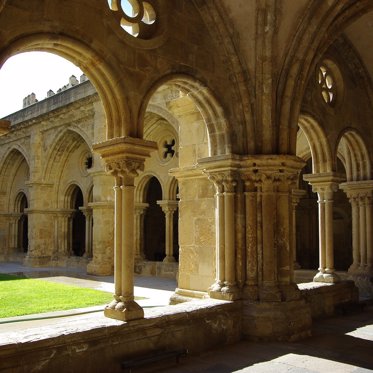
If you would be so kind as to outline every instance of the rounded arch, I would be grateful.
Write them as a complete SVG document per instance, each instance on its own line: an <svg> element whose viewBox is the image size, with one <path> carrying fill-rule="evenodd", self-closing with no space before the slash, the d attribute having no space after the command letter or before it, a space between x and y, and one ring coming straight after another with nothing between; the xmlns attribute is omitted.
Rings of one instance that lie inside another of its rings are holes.
<svg viewBox="0 0 373 373"><path fill-rule="evenodd" d="M24 211L28 206L28 199L26 194L24 190L22 190L17 193L14 203L14 211L19 213L23 213Z"/></svg>
<svg viewBox="0 0 373 373"><path fill-rule="evenodd" d="M74 199L78 190L82 193L83 203L82 207L83 206L87 205L87 201L88 195L85 195L83 188L80 184L80 183L75 180L74 180L67 185L63 194L63 207L67 209L73 209L74 207Z"/></svg>
<svg viewBox="0 0 373 373"><path fill-rule="evenodd" d="M176 178L175 177L171 177L165 187L165 195L164 199L171 200L177 200L178 198L177 193L178 195L178 182Z"/></svg>
<svg viewBox="0 0 373 373"><path fill-rule="evenodd" d="M161 187L162 193L162 199L165 194L165 189L163 185L161 180L162 180L156 173L152 172L146 172L141 175L138 179L138 181L135 190L135 202L140 203L144 202L146 200L146 196L150 180L154 177L155 178L156 178L159 183Z"/></svg>
<svg viewBox="0 0 373 373"><path fill-rule="evenodd" d="M310 151L312 158L312 163L313 173L319 173L332 172L333 169L332 154L329 143L325 134L322 128L317 121L308 115L301 115L298 124L300 129L303 133L309 145Z"/></svg>
<svg viewBox="0 0 373 373"><path fill-rule="evenodd" d="M136 129L131 124L131 115L130 110L126 103L126 91L122 84L122 74L107 63L105 56L101 55L86 43L62 34L48 33L37 33L24 36L14 41L4 49L0 55L0 68L5 61L13 55L24 52L35 51L42 51L56 54L70 61L80 67L90 79L95 87L103 104L104 109L106 116L106 135L107 139L123 136L136 135Z"/></svg>
<svg viewBox="0 0 373 373"><path fill-rule="evenodd" d="M295 153L297 131L296 125L299 115L304 94L309 78L313 74L314 68L328 47L338 38L345 27L353 22L365 13L373 9L373 3L368 0L361 0L352 4L345 2L335 2L332 6L327 2L321 2L315 1L310 3L305 10L303 16L295 33L281 72L279 82L277 107L279 128L279 153Z"/></svg>
<svg viewBox="0 0 373 373"><path fill-rule="evenodd" d="M173 74L163 77L154 83L145 96L140 111L138 127L140 136L143 136L144 116L152 96L162 87L174 87L181 92L181 94L187 96L192 99L203 119L207 130L208 138L209 156L221 155L226 154L230 154L232 150L232 145L228 127L228 123L225 117L223 109L208 87L204 84L191 76L183 74Z"/></svg>
<svg viewBox="0 0 373 373"><path fill-rule="evenodd" d="M346 170L346 175L347 181L356 181L371 180L371 163L369 153L364 141L360 134L355 129L346 129L341 133L337 148L337 156L340 158L344 165Z"/></svg>

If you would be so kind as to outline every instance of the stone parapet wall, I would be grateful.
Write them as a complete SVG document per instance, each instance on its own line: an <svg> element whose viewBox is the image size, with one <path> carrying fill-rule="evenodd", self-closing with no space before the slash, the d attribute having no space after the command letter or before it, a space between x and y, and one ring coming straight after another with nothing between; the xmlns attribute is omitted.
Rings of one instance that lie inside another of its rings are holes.
<svg viewBox="0 0 373 373"><path fill-rule="evenodd" d="M312 318L315 319L334 315L337 307L343 304L358 302L358 290L353 281L343 281L335 284L321 283L317 283L313 282L309 283L298 284L301 293L311 310Z"/></svg>
<svg viewBox="0 0 373 373"><path fill-rule="evenodd" d="M0 343L0 371L13 373L29 371L48 372L113 372L121 372L121 361L134 356L164 349L186 348L190 354L195 354L215 347L237 342L240 338L241 330L240 303L235 303L212 300L196 301L178 305L146 310L146 318L125 323L105 318L101 315L94 314L88 319L76 318L69 321L68 325L57 325L29 330L24 330L17 333L8 333Z"/></svg>

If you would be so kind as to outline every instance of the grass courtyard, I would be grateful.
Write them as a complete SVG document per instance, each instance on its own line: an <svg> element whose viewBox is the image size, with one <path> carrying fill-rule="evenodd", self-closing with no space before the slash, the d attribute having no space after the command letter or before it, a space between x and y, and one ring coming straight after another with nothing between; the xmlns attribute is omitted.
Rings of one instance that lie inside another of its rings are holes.
<svg viewBox="0 0 373 373"><path fill-rule="evenodd" d="M4 318L34 314L55 311L59 311L100 305L104 305L112 300L112 294L108 292L46 281L39 279L22 278L12 275L4 274L0 274L0 318Z"/></svg>

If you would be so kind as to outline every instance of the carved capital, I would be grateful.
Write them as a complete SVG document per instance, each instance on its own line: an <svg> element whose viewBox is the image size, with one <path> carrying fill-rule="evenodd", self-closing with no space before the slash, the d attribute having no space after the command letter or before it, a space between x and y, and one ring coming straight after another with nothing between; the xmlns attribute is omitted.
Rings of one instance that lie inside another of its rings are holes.
<svg viewBox="0 0 373 373"><path fill-rule="evenodd" d="M205 170L204 172L213 183L214 183L217 193L234 193L239 179L239 174L234 170L219 170L209 171Z"/></svg>
<svg viewBox="0 0 373 373"><path fill-rule="evenodd" d="M177 210L178 206L178 202L173 200L160 200L162 201L157 201L157 204L161 207L166 216L167 214L171 215Z"/></svg>
<svg viewBox="0 0 373 373"><path fill-rule="evenodd" d="M106 172L116 177L119 176L125 179L132 179L138 176L138 172L143 170L145 159L151 155L149 154L157 149L157 144L154 142L136 138L124 137L116 138L100 143L93 144L93 150L99 154L105 163L105 168Z"/></svg>
<svg viewBox="0 0 373 373"><path fill-rule="evenodd" d="M123 158L125 159L110 160L105 163L105 171L113 176L130 177L134 178L138 176L138 171L143 171L144 167L144 160L133 159Z"/></svg>

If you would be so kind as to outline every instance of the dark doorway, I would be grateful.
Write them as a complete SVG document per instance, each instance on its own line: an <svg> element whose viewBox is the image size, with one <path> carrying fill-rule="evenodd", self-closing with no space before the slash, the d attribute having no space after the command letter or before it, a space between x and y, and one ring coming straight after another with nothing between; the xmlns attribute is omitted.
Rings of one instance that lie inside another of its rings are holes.
<svg viewBox="0 0 373 373"><path fill-rule="evenodd" d="M83 256L85 252L85 217L79 207L83 207L83 196L82 192L79 187L75 187L72 196L72 206L74 210L72 218L72 249L73 255L78 256Z"/></svg>
<svg viewBox="0 0 373 373"><path fill-rule="evenodd" d="M155 261L162 261L165 256L165 216L161 208L157 203L157 201L162 200L162 188L156 177L152 177L149 181L146 193L146 201L149 205L144 216L144 252L146 260Z"/></svg>
<svg viewBox="0 0 373 373"><path fill-rule="evenodd" d="M23 192L20 197L19 207L19 211L21 215L18 222L18 245L17 245L22 251L26 253L28 250L28 217L26 213L25 214L25 210L28 206L27 198L25 194Z"/></svg>

